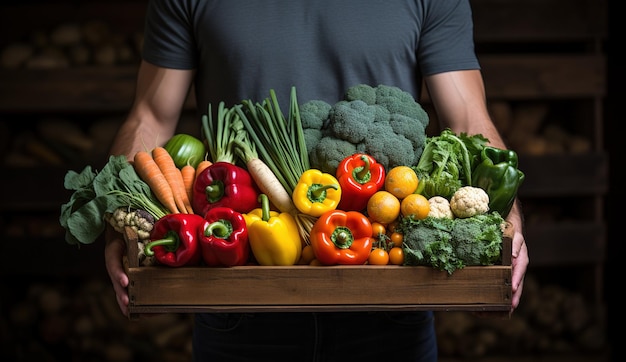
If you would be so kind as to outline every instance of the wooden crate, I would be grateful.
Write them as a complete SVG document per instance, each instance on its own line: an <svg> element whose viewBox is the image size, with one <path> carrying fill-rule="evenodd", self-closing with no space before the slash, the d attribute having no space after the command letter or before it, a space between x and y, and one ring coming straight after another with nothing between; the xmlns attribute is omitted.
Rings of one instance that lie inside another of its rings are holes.
<svg viewBox="0 0 626 362"><path fill-rule="evenodd" d="M503 244L503 265L466 267L451 274L424 266L281 266L193 267L139 266L136 236L130 229L126 236L128 248L127 271L129 277L130 317L134 319L143 313L247 312L298 311L438 310L443 311L458 310L496 312L508 312L511 304L511 231L506 232Z"/></svg>

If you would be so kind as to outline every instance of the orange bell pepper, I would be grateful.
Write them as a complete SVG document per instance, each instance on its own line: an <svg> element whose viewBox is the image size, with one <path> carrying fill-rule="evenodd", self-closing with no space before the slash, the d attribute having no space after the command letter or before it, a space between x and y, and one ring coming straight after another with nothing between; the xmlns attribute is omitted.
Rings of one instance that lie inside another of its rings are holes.
<svg viewBox="0 0 626 362"><path fill-rule="evenodd" d="M313 226L310 232L310 243L312 247L316 258L321 264L328 265L357 265L364 264L367 260L372 248L374 241L371 222L365 215L359 212L355 211L331 210L321 215Z"/></svg>

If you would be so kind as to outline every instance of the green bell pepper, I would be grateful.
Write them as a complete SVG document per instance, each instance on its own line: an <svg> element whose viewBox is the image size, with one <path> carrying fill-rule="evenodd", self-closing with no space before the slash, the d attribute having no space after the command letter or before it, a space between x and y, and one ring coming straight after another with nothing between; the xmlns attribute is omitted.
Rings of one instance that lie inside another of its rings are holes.
<svg viewBox="0 0 626 362"><path fill-rule="evenodd" d="M489 207L490 211L498 211L502 217L506 218L512 207L519 187L522 183L525 177L524 173L518 169L518 158L516 153L512 150L502 149L490 146L486 146L482 149L480 163L475 167L472 173L472 186L480 187L485 190L489 197Z"/></svg>

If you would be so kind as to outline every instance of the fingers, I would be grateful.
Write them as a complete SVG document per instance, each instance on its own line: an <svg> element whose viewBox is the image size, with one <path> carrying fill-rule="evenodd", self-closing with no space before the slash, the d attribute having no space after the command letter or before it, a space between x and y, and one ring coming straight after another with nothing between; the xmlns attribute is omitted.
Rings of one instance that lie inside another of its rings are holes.
<svg viewBox="0 0 626 362"><path fill-rule="evenodd" d="M513 242L512 273L512 307L511 312L518 307L523 290L524 278L529 261L527 247L524 239L521 233L516 233Z"/></svg>
<svg viewBox="0 0 626 362"><path fill-rule="evenodd" d="M123 265L123 256L126 250L126 243L118 236L113 236L107 239L105 246L105 263L108 274L113 286L116 295L116 299L122 313L126 316L128 316L128 310L129 298L127 288L129 281L128 277L125 272Z"/></svg>

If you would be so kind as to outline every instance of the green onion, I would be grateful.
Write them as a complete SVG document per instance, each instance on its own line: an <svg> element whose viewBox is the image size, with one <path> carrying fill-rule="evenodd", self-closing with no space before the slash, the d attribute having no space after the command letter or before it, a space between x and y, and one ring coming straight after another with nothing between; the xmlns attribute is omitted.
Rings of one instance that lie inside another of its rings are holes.
<svg viewBox="0 0 626 362"><path fill-rule="evenodd" d="M282 112L274 90L270 90L270 96L260 103L249 100L242 101L242 108L236 107L239 115L252 141L255 145L259 156L277 176L287 191L292 194L302 174L310 168L309 160L304 137L295 87L291 87L289 117L285 118Z"/></svg>

